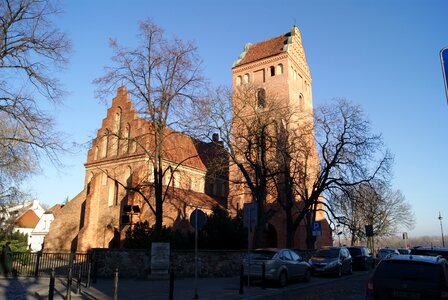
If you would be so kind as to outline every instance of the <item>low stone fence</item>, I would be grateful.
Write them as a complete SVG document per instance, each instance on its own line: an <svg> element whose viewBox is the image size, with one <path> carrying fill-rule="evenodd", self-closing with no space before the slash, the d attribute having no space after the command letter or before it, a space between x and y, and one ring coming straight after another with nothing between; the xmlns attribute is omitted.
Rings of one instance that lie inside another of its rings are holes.
<svg viewBox="0 0 448 300"><path fill-rule="evenodd" d="M92 249L92 253L93 271L97 277L105 278L106 277L112 277L116 269L118 269L120 277L125 278L146 278L151 272L151 250ZM240 267L243 257L246 252L236 250L202 250L198 252L198 276L203 277L227 277L239 274ZM195 273L195 255L194 251L186 250L172 250L170 257L170 267L174 270L176 277L192 277Z"/></svg>
<svg viewBox="0 0 448 300"><path fill-rule="evenodd" d="M151 273L151 250L109 249L92 249L93 272L95 276L102 278L109 278L113 276L116 269L118 269L120 278L148 278ZM200 250L198 253L198 277L227 277L239 275L242 259L248 250ZM188 277L193 277L195 273L195 254L194 250L171 250L170 257L170 266L173 270L177 278ZM306 260L311 256L314 251L300 251L302 257Z"/></svg>

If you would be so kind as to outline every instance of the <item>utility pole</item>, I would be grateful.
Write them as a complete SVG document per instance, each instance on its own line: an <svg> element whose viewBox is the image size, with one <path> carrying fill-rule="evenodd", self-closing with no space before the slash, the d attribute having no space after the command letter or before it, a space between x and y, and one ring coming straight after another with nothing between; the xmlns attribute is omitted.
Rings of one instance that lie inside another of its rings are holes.
<svg viewBox="0 0 448 300"><path fill-rule="evenodd" d="M438 218L440 222L441 232L442 242L442 246L445 247L444 239L443 230L442 221L442 217L440 211L439 212L439 216Z"/></svg>

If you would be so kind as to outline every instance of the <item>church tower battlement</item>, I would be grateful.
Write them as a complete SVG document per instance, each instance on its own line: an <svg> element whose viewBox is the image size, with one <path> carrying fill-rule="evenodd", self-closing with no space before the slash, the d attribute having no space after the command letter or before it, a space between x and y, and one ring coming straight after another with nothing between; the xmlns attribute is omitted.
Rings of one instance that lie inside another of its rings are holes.
<svg viewBox="0 0 448 300"><path fill-rule="evenodd" d="M232 72L232 79L233 89L246 83L258 85L266 90L266 93L274 94L279 98L284 99L293 107L297 108L302 111L312 111L312 90L311 85L312 79L302 42L301 34L297 26L293 26L290 32L255 44L246 44L243 51L237 60L233 63Z"/></svg>

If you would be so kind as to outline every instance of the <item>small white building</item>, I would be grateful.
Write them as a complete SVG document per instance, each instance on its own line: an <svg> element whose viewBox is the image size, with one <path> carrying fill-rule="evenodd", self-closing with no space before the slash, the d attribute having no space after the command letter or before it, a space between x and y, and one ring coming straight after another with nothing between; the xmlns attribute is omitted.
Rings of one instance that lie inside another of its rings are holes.
<svg viewBox="0 0 448 300"><path fill-rule="evenodd" d="M40 205L38 200L34 200L31 202L26 202L20 205L15 206L8 209L11 217L17 216L17 217L14 223L14 230L28 235L28 241L27 241L29 249L34 252L40 251L44 242L44 239L49 230L51 222L54 220L54 216L51 211L47 211Z"/></svg>
<svg viewBox="0 0 448 300"><path fill-rule="evenodd" d="M42 246L44 242L45 237L49 231L50 225L51 223L54 219L54 215L51 211L46 211L42 216L37 224L28 237L28 242L30 246L31 251L38 251L42 250Z"/></svg>

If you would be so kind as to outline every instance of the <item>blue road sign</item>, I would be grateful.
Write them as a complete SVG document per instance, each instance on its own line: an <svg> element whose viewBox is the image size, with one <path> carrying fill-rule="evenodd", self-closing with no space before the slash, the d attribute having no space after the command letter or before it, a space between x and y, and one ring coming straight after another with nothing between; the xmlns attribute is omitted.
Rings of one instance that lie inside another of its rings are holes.
<svg viewBox="0 0 448 300"><path fill-rule="evenodd" d="M444 79L445 89L447 100L448 102L448 81L447 83L448 77L448 48L443 48L440 52L440 56L442 68L443 75Z"/></svg>
<svg viewBox="0 0 448 300"><path fill-rule="evenodd" d="M243 226L246 228L252 228L256 227L257 223L257 208L256 203L245 203L243 207Z"/></svg>
<svg viewBox="0 0 448 300"><path fill-rule="evenodd" d="M321 222L319 221L316 221L312 222L312 234L313 236L317 236L321 235Z"/></svg>
<svg viewBox="0 0 448 300"><path fill-rule="evenodd" d="M195 209L190 215L190 224L196 229L196 227L199 231L206 222L206 215L203 211L199 209Z"/></svg>

